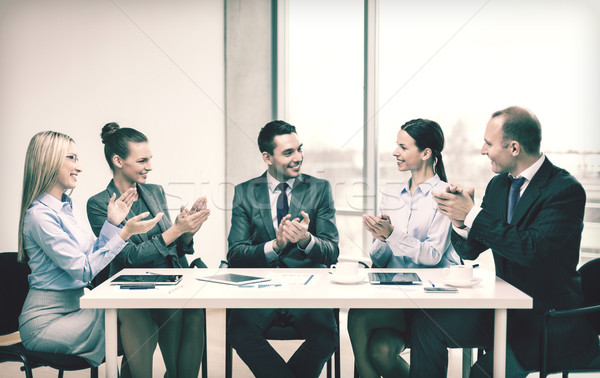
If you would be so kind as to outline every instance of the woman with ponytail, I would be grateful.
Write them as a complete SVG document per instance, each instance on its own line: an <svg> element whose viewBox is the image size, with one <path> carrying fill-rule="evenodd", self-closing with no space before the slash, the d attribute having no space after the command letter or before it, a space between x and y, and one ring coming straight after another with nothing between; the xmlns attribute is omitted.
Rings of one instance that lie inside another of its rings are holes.
<svg viewBox="0 0 600 378"><path fill-rule="evenodd" d="M448 185L441 154L444 144L444 136L440 127L436 122L424 119L416 119L403 124L397 136L397 147L393 154L396 159L399 171L411 171L411 178L403 185L391 186L383 193L379 216L363 215L363 225L374 237L370 254L374 267L385 268L439 268L462 263L453 248L450 240L451 222L439 212L432 196L433 192L444 191ZM381 377L408 377L409 367L400 354L405 347L411 311L398 309L366 310L352 309L348 315L348 328L359 374L361 378Z"/></svg>

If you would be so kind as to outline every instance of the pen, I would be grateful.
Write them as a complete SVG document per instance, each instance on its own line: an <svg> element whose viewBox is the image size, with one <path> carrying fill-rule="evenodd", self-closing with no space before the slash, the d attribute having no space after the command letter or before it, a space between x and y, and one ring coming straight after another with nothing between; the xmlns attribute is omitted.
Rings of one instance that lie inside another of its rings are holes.
<svg viewBox="0 0 600 378"><path fill-rule="evenodd" d="M183 285L178 285L170 289L168 293L170 294L171 293L183 287Z"/></svg>
<svg viewBox="0 0 600 378"><path fill-rule="evenodd" d="M432 287L436 287L434 283L430 280L429 279L429 283L430 283Z"/></svg>
<svg viewBox="0 0 600 378"><path fill-rule="evenodd" d="M161 275L161 273L152 272L148 271L146 271L146 274L153 275Z"/></svg>

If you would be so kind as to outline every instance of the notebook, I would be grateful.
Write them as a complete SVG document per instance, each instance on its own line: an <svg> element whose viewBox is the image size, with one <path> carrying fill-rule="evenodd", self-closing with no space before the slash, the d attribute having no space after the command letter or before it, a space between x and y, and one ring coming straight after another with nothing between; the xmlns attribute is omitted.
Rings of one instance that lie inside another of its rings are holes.
<svg viewBox="0 0 600 378"><path fill-rule="evenodd" d="M368 273L370 284L396 284L403 285L420 284L421 280L417 273Z"/></svg>

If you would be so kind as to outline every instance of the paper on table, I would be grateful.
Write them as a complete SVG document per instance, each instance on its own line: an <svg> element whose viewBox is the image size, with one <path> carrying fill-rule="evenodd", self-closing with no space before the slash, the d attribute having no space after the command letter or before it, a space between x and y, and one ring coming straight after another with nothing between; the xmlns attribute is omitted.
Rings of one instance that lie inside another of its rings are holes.
<svg viewBox="0 0 600 378"><path fill-rule="evenodd" d="M269 273L268 276L271 280L284 284L293 285L307 285L311 283L316 281L313 280L313 274L289 273Z"/></svg>

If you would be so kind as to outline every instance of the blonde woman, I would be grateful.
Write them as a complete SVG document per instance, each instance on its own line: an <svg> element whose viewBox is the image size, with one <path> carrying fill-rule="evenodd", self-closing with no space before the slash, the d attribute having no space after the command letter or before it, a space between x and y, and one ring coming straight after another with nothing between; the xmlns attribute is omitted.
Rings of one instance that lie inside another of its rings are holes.
<svg viewBox="0 0 600 378"><path fill-rule="evenodd" d="M46 130L35 135L31 140L26 154L20 219L18 256L20 261L28 263L31 269L29 280L30 288L19 319L19 331L24 346L30 350L77 355L87 360L94 366L100 365L104 357L104 319L102 310L80 309L79 300L87 283L119 253L130 236L150 229L161 219L162 213L147 221L141 220L147 213L131 219L122 228L118 226L128 213L136 195L135 190L128 191L117 199L113 195L107 207L108 216L99 238L95 238L87 221L65 192L75 188L81 168L75 143L68 135Z"/></svg>

